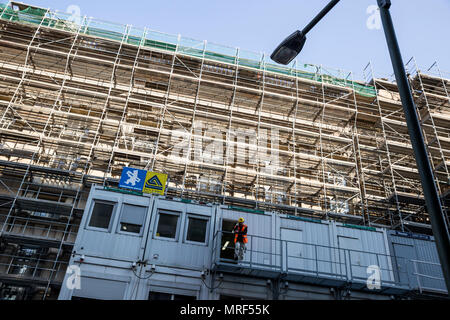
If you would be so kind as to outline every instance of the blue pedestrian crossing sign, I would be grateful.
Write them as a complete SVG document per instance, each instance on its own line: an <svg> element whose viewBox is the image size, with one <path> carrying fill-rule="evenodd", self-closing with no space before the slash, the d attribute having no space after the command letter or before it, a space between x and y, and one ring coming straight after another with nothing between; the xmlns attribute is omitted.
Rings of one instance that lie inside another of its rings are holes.
<svg viewBox="0 0 450 320"><path fill-rule="evenodd" d="M123 167L121 178L119 182L119 187L121 188L125 188L133 190L142 192L145 182L147 174L147 170L134 169L136 168Z"/></svg>

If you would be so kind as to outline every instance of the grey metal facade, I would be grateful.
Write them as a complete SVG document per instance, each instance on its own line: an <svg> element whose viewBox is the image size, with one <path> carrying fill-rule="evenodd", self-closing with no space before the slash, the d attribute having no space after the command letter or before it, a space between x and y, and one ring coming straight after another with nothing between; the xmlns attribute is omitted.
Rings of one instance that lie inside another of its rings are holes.
<svg viewBox="0 0 450 320"><path fill-rule="evenodd" d="M279 214L213 204L199 204L180 199L171 199L154 195L142 196L106 190L101 185L91 189L66 276L58 299L86 298L91 299L150 299L155 295L164 295L168 298L219 299L231 298L262 299L386 299L394 297L406 297L415 290L423 292L444 285L438 274L431 273L435 278L423 283L419 289L407 271L397 267L403 257L396 245L406 238L407 244L418 248L413 260L435 263L436 256L430 256L422 241L396 236L381 228L366 228L329 221L307 219ZM247 250L244 259L237 263L227 255L234 245L228 228L242 215L249 227ZM99 229L91 225L95 203L113 205L109 222ZM188 230L191 219L202 222L204 232L200 241L189 239ZM380 287L369 289L367 279L373 274L374 266L378 268L381 282ZM161 219L174 221L171 237L164 234ZM145 214L127 214L125 209L131 206L145 208ZM123 225L129 222L141 225L134 232L124 231ZM70 266L79 267L80 288L74 285L74 271ZM428 240L429 249L434 243ZM424 274L428 271L422 268Z"/></svg>
<svg viewBox="0 0 450 320"><path fill-rule="evenodd" d="M435 243L432 236L389 230L388 234L390 247L397 260L395 261L397 269L406 270L409 283L412 287L420 292L424 291L447 292L445 284L442 280L443 276Z"/></svg>

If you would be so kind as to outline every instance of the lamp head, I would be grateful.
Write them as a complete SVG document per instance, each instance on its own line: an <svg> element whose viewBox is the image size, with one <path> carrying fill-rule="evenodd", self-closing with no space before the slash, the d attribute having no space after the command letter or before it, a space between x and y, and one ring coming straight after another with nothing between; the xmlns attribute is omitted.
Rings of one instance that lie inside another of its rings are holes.
<svg viewBox="0 0 450 320"><path fill-rule="evenodd" d="M276 62L285 65L289 64L301 51L306 41L306 37L301 31L297 30L286 38L274 51L271 56L271 59Z"/></svg>

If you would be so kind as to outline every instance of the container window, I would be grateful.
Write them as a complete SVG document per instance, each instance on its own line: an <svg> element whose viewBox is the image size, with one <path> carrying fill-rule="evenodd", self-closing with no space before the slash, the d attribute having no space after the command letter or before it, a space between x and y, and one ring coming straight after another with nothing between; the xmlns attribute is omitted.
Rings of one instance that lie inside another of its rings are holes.
<svg viewBox="0 0 450 320"><path fill-rule="evenodd" d="M120 221L120 230L125 232L136 233L140 233L144 222L146 213L147 211L147 207L139 206L128 204L123 204L122 213Z"/></svg>
<svg viewBox="0 0 450 320"><path fill-rule="evenodd" d="M114 204L110 204L99 202L95 202L94 205L91 216L89 224L89 226L99 228L108 229L112 215L114 207Z"/></svg>
<svg viewBox="0 0 450 320"><path fill-rule="evenodd" d="M219 300L242 300L242 298L240 297L235 296L223 295L221 294L219 298Z"/></svg>
<svg viewBox="0 0 450 320"><path fill-rule="evenodd" d="M171 294L156 292L151 292L150 291L148 300L171 300Z"/></svg>
<svg viewBox="0 0 450 320"><path fill-rule="evenodd" d="M195 296L191 296L175 294L173 296L173 300L191 301L197 300Z"/></svg>
<svg viewBox="0 0 450 320"><path fill-rule="evenodd" d="M149 294L148 300L175 300L188 301L192 301L196 300L196 296L190 296L186 295L174 294L158 292L150 291Z"/></svg>
<svg viewBox="0 0 450 320"><path fill-rule="evenodd" d="M177 215L172 214L160 213L159 215L159 219L158 226L156 234L157 237L162 237L175 239L176 235L177 227L179 216Z"/></svg>
<svg viewBox="0 0 450 320"><path fill-rule="evenodd" d="M99 301L99 299L90 298L86 298L82 297L73 296L72 295L71 300L78 301Z"/></svg>
<svg viewBox="0 0 450 320"><path fill-rule="evenodd" d="M199 218L189 217L188 220L188 224L186 240L191 241L204 243L206 239L206 235L208 220Z"/></svg>

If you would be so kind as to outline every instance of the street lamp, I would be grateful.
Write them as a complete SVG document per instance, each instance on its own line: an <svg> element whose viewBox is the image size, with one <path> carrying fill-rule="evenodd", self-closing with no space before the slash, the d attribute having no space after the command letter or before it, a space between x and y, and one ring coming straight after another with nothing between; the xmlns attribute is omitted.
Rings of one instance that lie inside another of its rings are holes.
<svg viewBox="0 0 450 320"><path fill-rule="evenodd" d="M390 13L391 0L377 0L380 11L381 18L389 51L404 112L409 134L417 165L425 198L426 207L430 217L432 229L447 289L450 295L450 237L439 196L437 190L422 133L421 127L417 116L416 109L406 74ZM297 56L304 46L306 39L306 35L340 0L332 0L328 4L302 31L296 31L284 40L274 51L271 56L271 59L276 62L285 65L289 63Z"/></svg>
<svg viewBox="0 0 450 320"><path fill-rule="evenodd" d="M306 41L306 35L328 12L341 0L331 0L328 4L302 31L297 30L285 39L274 51L271 56L271 59L276 62L281 64L286 65L292 61L299 53L302 49Z"/></svg>

